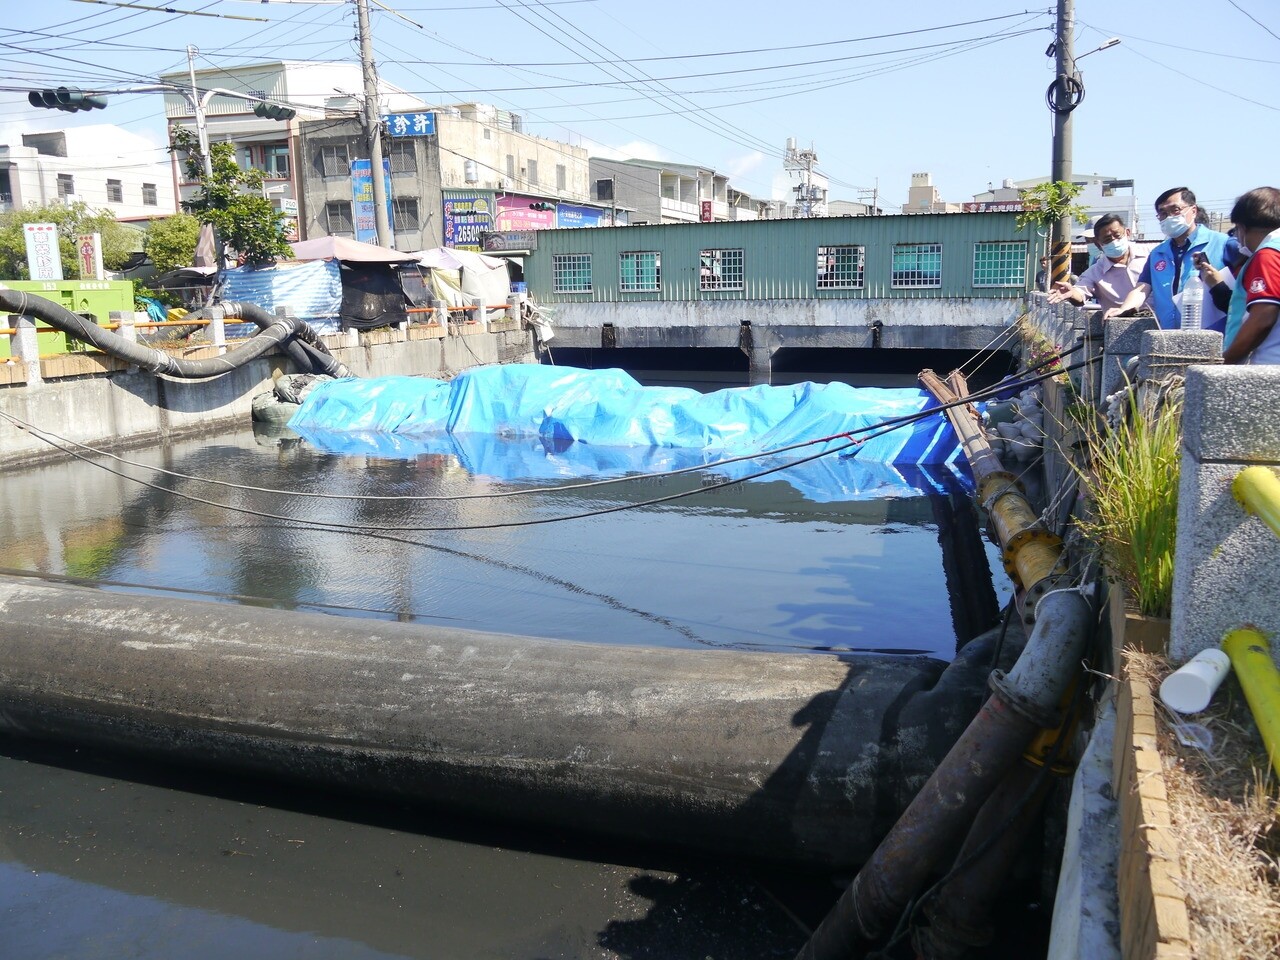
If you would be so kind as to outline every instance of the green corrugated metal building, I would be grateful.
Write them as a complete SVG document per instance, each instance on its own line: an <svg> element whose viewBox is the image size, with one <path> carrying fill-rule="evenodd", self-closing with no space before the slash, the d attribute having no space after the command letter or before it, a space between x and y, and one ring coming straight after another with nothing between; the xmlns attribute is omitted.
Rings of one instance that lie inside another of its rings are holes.
<svg viewBox="0 0 1280 960"><path fill-rule="evenodd" d="M1018 298L1029 288L1039 241L1033 229L1018 230L1012 213L939 214L749 221L548 230L537 232L537 248L525 259L525 278L530 296L540 303L716 300Z"/></svg>

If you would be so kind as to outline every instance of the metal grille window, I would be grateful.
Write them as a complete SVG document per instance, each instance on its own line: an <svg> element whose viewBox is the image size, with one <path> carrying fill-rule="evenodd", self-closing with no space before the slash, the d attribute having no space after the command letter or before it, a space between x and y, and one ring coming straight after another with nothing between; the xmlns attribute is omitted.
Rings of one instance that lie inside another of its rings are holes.
<svg viewBox="0 0 1280 960"><path fill-rule="evenodd" d="M507 153L506 158L506 176L514 181L516 175L515 170L515 156Z"/></svg>
<svg viewBox="0 0 1280 960"><path fill-rule="evenodd" d="M724 290L740 290L744 288L745 260L743 249L712 249L700 251L700 289L705 291Z"/></svg>
<svg viewBox="0 0 1280 960"><path fill-rule="evenodd" d="M351 203L347 201L331 201L326 203L325 208L326 229L331 236L340 237L354 238L354 227L352 216Z"/></svg>
<svg viewBox="0 0 1280 960"><path fill-rule="evenodd" d="M419 210L417 198L395 198L393 204L394 231L399 232L411 232L420 230Z"/></svg>
<svg viewBox="0 0 1280 960"><path fill-rule="evenodd" d="M148 183L142 183L142 201L144 205L158 205L158 197L156 184Z"/></svg>
<svg viewBox="0 0 1280 960"><path fill-rule="evenodd" d="M620 292L657 291L661 289L660 282L660 251L642 251L640 252L627 252L619 254L620 282Z"/></svg>
<svg viewBox="0 0 1280 960"><path fill-rule="evenodd" d="M974 244L973 287L1025 288L1027 280L1027 258L1028 250L1026 241L995 241L991 242L978 242Z"/></svg>
<svg viewBox="0 0 1280 960"><path fill-rule="evenodd" d="M941 288L942 258L942 243L909 243L895 245L893 251L891 277L891 286L897 288Z"/></svg>
<svg viewBox="0 0 1280 960"><path fill-rule="evenodd" d="M562 192L566 190L567 182L567 169L565 165L561 164L557 164L555 169L556 171L556 189Z"/></svg>
<svg viewBox="0 0 1280 960"><path fill-rule="evenodd" d="M107 179L106 184L107 202L118 203L123 203L123 191L122 182L119 180Z"/></svg>
<svg viewBox="0 0 1280 960"><path fill-rule="evenodd" d="M817 288L822 289L861 289L864 284L864 248L860 246L818 246L817 251Z"/></svg>
<svg viewBox="0 0 1280 960"><path fill-rule="evenodd" d="M58 195L60 199L65 199L75 194L74 178L71 174L57 174L57 185Z"/></svg>
<svg viewBox="0 0 1280 960"><path fill-rule="evenodd" d="M417 173L417 161L416 148L414 142L395 141L391 142L390 161L392 174L401 173Z"/></svg>
<svg viewBox="0 0 1280 960"><path fill-rule="evenodd" d="M588 293L592 291L591 254L578 254L553 255L553 291L559 293Z"/></svg>
<svg viewBox="0 0 1280 960"><path fill-rule="evenodd" d="M319 157L322 176L326 178L333 177L344 177L350 175L350 165L347 145L343 143L320 146Z"/></svg>

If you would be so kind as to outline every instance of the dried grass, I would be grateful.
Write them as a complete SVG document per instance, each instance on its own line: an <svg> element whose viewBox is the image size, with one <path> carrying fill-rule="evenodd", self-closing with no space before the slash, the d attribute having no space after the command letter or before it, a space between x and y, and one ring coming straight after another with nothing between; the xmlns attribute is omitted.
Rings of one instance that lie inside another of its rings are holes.
<svg viewBox="0 0 1280 960"><path fill-rule="evenodd" d="M1264 747L1246 701L1233 675L1229 675L1208 710L1192 718L1182 718L1159 705L1158 733L1174 836L1178 845L1190 924L1192 956L1200 960L1255 960L1280 957L1280 805ZM1171 668L1164 658L1129 651L1125 661L1130 676L1147 681L1154 693ZM1215 738L1211 756L1179 742L1173 730L1188 719L1209 728Z"/></svg>

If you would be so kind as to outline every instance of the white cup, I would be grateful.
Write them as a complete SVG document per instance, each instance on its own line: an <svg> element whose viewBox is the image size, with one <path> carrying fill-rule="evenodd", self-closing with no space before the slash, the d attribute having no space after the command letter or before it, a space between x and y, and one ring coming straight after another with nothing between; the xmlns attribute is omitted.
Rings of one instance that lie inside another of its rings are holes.
<svg viewBox="0 0 1280 960"><path fill-rule="evenodd" d="M1230 658L1223 650L1210 648L1202 651L1164 680L1160 687L1159 694L1165 705L1181 714L1198 713L1207 707L1214 693L1230 669Z"/></svg>

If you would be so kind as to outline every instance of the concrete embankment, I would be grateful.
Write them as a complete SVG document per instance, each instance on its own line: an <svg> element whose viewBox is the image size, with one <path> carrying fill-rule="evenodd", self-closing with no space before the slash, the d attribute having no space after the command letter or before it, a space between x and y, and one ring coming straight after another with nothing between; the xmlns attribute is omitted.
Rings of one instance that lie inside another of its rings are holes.
<svg viewBox="0 0 1280 960"><path fill-rule="evenodd" d="M166 598L131 596L31 577L2 577L0 586L0 732L141 752L157 759L223 768L441 805L523 822L649 841L669 842L801 865L845 870L863 862L962 731L985 694L994 634L969 643L950 666L927 658L882 656L798 656L593 645Z"/></svg>
<svg viewBox="0 0 1280 960"><path fill-rule="evenodd" d="M212 380L181 381L154 376L102 355L69 355L40 361L43 379L25 383L16 364L0 367L0 411L80 443L95 445L137 445L249 423L252 396L270 389L274 377L294 371L286 357L273 354ZM512 320L502 329L496 323L490 332L460 328L456 335L445 336L438 328L416 327L324 336L329 350L358 376L416 375L446 377L471 367L507 362L536 362L531 336ZM0 469L25 466L66 455L47 444L6 424L0 431Z"/></svg>

